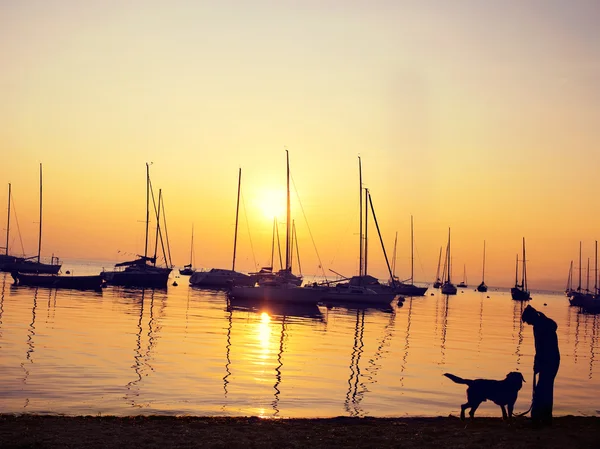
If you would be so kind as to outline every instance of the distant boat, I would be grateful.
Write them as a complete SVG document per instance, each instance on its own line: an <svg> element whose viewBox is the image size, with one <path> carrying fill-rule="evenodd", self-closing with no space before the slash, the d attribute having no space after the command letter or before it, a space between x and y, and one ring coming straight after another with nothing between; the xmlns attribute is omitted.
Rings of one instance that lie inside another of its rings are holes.
<svg viewBox="0 0 600 449"><path fill-rule="evenodd" d="M28 274L13 272L11 274L16 285L25 286L30 286L67 289L92 290L101 290L104 284L103 276L99 275L84 275L80 276L68 275Z"/></svg>
<svg viewBox="0 0 600 449"><path fill-rule="evenodd" d="M193 275L196 270L193 268L194 256L194 239L193 224L192 227L191 240L190 259L190 263L185 265L182 269L179 269L180 276L181 275Z"/></svg>
<svg viewBox="0 0 600 449"><path fill-rule="evenodd" d="M9 254L9 238L10 234L11 202L12 195L11 194L11 185L9 182L8 187L8 211L7 216L6 239L6 245L4 249L6 254L0 254L0 271L4 271L3 268L5 264L11 264L15 262L17 258Z"/></svg>
<svg viewBox="0 0 600 449"><path fill-rule="evenodd" d="M234 241L232 263L232 269L213 268L206 271L197 271L191 275L189 282L192 286L200 288L219 289L229 288L233 286L254 286L256 283L256 276L249 275L235 271L236 252L238 227L239 209L240 198L241 180L242 172L240 167L238 177L238 184Z"/></svg>
<svg viewBox="0 0 600 449"><path fill-rule="evenodd" d="M392 276L395 281L394 289L396 293L405 296L413 297L418 296L424 296L428 288L414 285L414 243L413 222L413 218L411 214L411 273L410 278L404 281L399 281L395 274L396 246L397 234L394 246L394 255L392 263Z"/></svg>
<svg viewBox="0 0 600 449"><path fill-rule="evenodd" d="M5 261L2 266L2 271L26 273L34 273L57 274L60 270L61 266L57 257L52 256L50 264L44 263L41 262L42 228L42 197L42 164L40 163L39 179L40 181L39 222L38 245L38 251L37 256L29 257L15 257L14 261L10 262L7 258L9 254L5 254ZM9 230L7 225L7 245L6 252L8 253L8 238ZM10 216L10 183L9 185L9 218Z"/></svg>
<svg viewBox="0 0 600 449"><path fill-rule="evenodd" d="M482 281L477 287L477 291L482 292L487 292L488 288L486 284L484 279L485 277L485 241L484 239L483 254L483 260L482 277Z"/></svg>
<svg viewBox="0 0 600 449"><path fill-rule="evenodd" d="M526 264L525 247L525 240L523 237L523 252L522 271L521 282L519 285L518 278L518 256L517 254L516 265L515 286L511 290L511 295L513 300L526 301L531 299L530 293L528 289L527 282Z"/></svg>
<svg viewBox="0 0 600 449"><path fill-rule="evenodd" d="M450 232L450 228L449 228L447 248L446 249L446 259L445 264L447 272L444 275L444 279L441 288L441 293L448 295L455 295L457 292L457 288L451 281L451 255Z"/></svg>
<svg viewBox="0 0 600 449"><path fill-rule="evenodd" d="M441 261L442 247L440 247L440 249L438 263L436 275L436 279L433 285L433 288L439 288L442 286L442 282L440 278L440 269Z"/></svg>
<svg viewBox="0 0 600 449"><path fill-rule="evenodd" d="M464 288L468 287L467 283L466 270L466 265L464 265L463 278L463 280L456 286L459 287Z"/></svg>
<svg viewBox="0 0 600 449"><path fill-rule="evenodd" d="M165 249L164 241L166 240L167 249L169 248L167 235L163 240L161 225L161 219L166 222L162 205L162 192L159 188L158 205L154 201L154 195L150 181L149 168L149 164L146 162L146 213L145 244L144 255L138 255L137 259L131 261L127 261L115 264L116 270L103 272L102 275L108 284L131 287L166 288L172 267L170 260L167 256ZM154 253L153 257L148 255L150 210L150 194L152 196L157 224ZM166 267L157 266L157 253L159 240L160 240L164 258L167 264Z"/></svg>
<svg viewBox="0 0 600 449"><path fill-rule="evenodd" d="M582 265L582 243L580 240L579 256L578 281L578 285L576 289L571 288L568 294L570 304L574 306L582 306L587 300L587 296L592 296L583 291L582 285L582 271L581 273Z"/></svg>
<svg viewBox="0 0 600 449"><path fill-rule="evenodd" d="M348 283L338 283L335 288L341 288L352 287L347 290L352 294L363 294L355 288L362 288L385 296L377 300L389 303L394 297L400 295L396 290L397 283L389 262L375 213L370 192L368 188L363 188L362 179L362 169L361 160L359 156L359 185L360 189L359 202L359 224L360 228L359 233L359 274L348 279ZM368 274L368 245L369 239L368 235L369 209L370 208L377 231L388 270L388 274L391 281L387 284L380 283L378 279ZM363 189L365 194L364 225L363 227ZM393 294L392 298L388 300L387 295Z"/></svg>
<svg viewBox="0 0 600 449"><path fill-rule="evenodd" d="M570 262L570 267L569 269L567 282L565 290L565 295L570 298L572 291L573 293L572 282L572 281L573 261Z"/></svg>

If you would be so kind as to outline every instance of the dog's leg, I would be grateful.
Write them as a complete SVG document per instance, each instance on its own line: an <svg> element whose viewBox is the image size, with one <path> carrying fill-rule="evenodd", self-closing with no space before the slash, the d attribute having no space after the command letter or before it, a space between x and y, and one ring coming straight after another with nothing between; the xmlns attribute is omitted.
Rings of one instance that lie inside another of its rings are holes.
<svg viewBox="0 0 600 449"><path fill-rule="evenodd" d="M502 417L503 421L505 421L509 418L508 417L506 409L504 405L499 406L501 407L502 413Z"/></svg>
<svg viewBox="0 0 600 449"><path fill-rule="evenodd" d="M474 418L474 416L475 412L481 403L482 402L477 402L473 404L472 403L471 408L469 414L472 421Z"/></svg>
<svg viewBox="0 0 600 449"><path fill-rule="evenodd" d="M513 416L514 406L514 401L513 403L509 403L507 406L508 410L508 420L511 421Z"/></svg>
<svg viewBox="0 0 600 449"><path fill-rule="evenodd" d="M461 405L461 413L460 418L463 422L465 419L465 410L470 407L472 406L467 402L467 403Z"/></svg>

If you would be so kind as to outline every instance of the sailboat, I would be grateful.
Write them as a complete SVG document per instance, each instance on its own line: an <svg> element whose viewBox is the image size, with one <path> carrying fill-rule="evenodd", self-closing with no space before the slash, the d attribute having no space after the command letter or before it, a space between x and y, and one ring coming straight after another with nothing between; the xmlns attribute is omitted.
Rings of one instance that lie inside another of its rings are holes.
<svg viewBox="0 0 600 449"><path fill-rule="evenodd" d="M9 254L9 242L10 230L10 226L11 194L11 185L9 182L8 187L8 210L7 219L6 244L5 248L0 248L5 250L5 254L0 254L0 271L4 271L3 268L5 264L11 264L16 261L16 257Z"/></svg>
<svg viewBox="0 0 600 449"><path fill-rule="evenodd" d="M487 292L488 288L485 282L485 241L484 239L483 254L483 258L482 277L482 281L477 287L477 291L482 292Z"/></svg>
<svg viewBox="0 0 600 449"><path fill-rule="evenodd" d="M149 164L146 162L146 199L145 244L144 255L138 255L138 259L115 264L116 271L105 271L102 274L107 283L114 285L132 287L165 288L167 284L172 267L170 260L170 250L168 246L168 237L165 230L165 239L163 239L160 222L161 224L161 217L166 224L163 207L161 216L161 209L163 201L162 196L162 191L159 190L158 205L154 201L154 195L151 184L149 172ZM150 209L150 194L152 196L157 224L155 239L154 255L150 257L148 253L149 235ZM160 239L164 259L168 265L165 267L157 266L157 259L158 243ZM169 251L169 259L165 250L164 240L166 240L167 248Z"/></svg>
<svg viewBox="0 0 600 449"><path fill-rule="evenodd" d="M392 275L395 280L395 292L401 295L413 297L416 296L424 296L428 288L426 287L421 287L414 285L414 243L413 222L413 218L411 214L411 274L410 278L404 281L400 281L395 277L393 269L392 271ZM395 252L396 248L396 245L394 245L394 257L393 264L395 268L395 260L396 256Z"/></svg>
<svg viewBox="0 0 600 449"><path fill-rule="evenodd" d="M565 295L570 298L572 291L573 293L572 282L572 281L573 261L571 261L569 270L568 274L568 278L565 290Z"/></svg>
<svg viewBox="0 0 600 449"><path fill-rule="evenodd" d="M197 271L191 276L189 281L191 286L202 288L216 289L227 288L234 286L254 286L257 280L256 276L246 274L235 271L238 226L241 185L241 180L242 172L240 167L238 175L237 201L233 251L232 264L232 269L213 268L207 271Z"/></svg>
<svg viewBox="0 0 600 449"><path fill-rule="evenodd" d="M519 285L518 278L518 256L517 254L516 263L515 286L511 290L511 295L513 300L526 301L531 299L530 293L528 289L527 282L526 266L525 245L525 240L523 236L523 249L522 272L521 282Z"/></svg>
<svg viewBox="0 0 600 449"><path fill-rule="evenodd" d="M451 256L450 233L450 228L449 228L447 248L446 249L446 262L445 260L446 271L444 274L444 279L442 284L441 289L442 294L449 295L455 295L457 292L457 288L451 281Z"/></svg>
<svg viewBox="0 0 600 449"><path fill-rule="evenodd" d="M60 270L61 266L57 257L52 256L50 264L41 262L42 232L42 175L42 165L40 162L39 180L40 179L39 227L38 240L38 251L37 256L29 257L15 257L15 261L2 264L2 271L25 273L52 274L57 274ZM8 255L8 240L9 228L7 225L7 245L5 258ZM9 186L9 206L10 204L10 184ZM10 206L9 208L9 217L10 215Z"/></svg>
<svg viewBox="0 0 600 449"><path fill-rule="evenodd" d="M463 278L463 280L456 286L459 287L464 288L468 287L467 282L466 269L466 265L464 265Z"/></svg>
<svg viewBox="0 0 600 449"><path fill-rule="evenodd" d="M292 255L292 249L291 240L292 236L289 181L290 177L289 164L289 153L286 149L287 179L287 214L285 264L285 268L279 270L275 276L268 276L263 279L263 282L256 286L233 285L228 293L228 297L239 300L247 300L271 302L279 302L289 304L317 304L324 294L328 287L302 287L297 283L298 277L293 274L291 265Z"/></svg>
<svg viewBox="0 0 600 449"><path fill-rule="evenodd" d="M286 149L287 171L286 170L287 185L286 231L286 253L285 267L277 271L274 275L269 277L259 276L258 281L259 285L264 283L269 284L275 283L284 284L291 284L299 287L303 281L302 275L296 275L292 273L293 250L293 238L295 234L295 229L291 218L290 195L290 179L289 154Z"/></svg>
<svg viewBox="0 0 600 449"><path fill-rule="evenodd" d="M194 239L193 224L192 227L191 239L190 256L190 263L185 265L184 266L183 268L179 270L180 275L193 275L196 270L193 268L194 256Z"/></svg>
<svg viewBox="0 0 600 449"><path fill-rule="evenodd" d="M442 284L442 282L440 278L440 269L441 261L442 247L440 247L440 249L438 263L436 274L436 279L433 285L433 288L440 288Z"/></svg>

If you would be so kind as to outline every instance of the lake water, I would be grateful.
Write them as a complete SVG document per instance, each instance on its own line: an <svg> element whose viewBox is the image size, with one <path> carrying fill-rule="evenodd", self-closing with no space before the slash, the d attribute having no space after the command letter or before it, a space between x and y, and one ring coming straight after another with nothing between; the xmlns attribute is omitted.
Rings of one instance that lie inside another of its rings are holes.
<svg viewBox="0 0 600 449"><path fill-rule="evenodd" d="M293 417L374 416L379 417L457 415L465 398L465 386L455 384L441 374L448 372L467 378L503 378L510 371L522 371L526 380L514 410L525 411L530 405L534 347L532 328L519 320L524 304L512 301L507 291L474 292L470 287L449 298L430 288L426 297L407 299L404 304L378 309L325 308L251 308L229 304L224 293L190 289L186 277L176 278L180 285L166 290L138 290L108 287L99 293L12 286L11 276L0 272L0 413L120 415L160 414L176 415ZM599 316L580 314L563 295L533 292L531 304L557 321L562 360L555 387L555 415L600 415ZM500 416L500 407L488 402L479 407L477 416ZM79 265L76 274L98 272L98 266Z"/></svg>

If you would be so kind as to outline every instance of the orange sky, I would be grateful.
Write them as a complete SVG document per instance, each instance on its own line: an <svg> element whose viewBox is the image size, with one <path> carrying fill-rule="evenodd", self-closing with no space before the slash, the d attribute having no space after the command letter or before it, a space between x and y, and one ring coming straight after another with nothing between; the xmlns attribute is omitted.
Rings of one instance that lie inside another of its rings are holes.
<svg viewBox="0 0 600 449"><path fill-rule="evenodd" d="M26 252L36 253L38 164L44 163L44 255L115 260L143 250L145 193L145 162L150 162L153 184L163 189L174 261L178 266L188 262L191 225L195 225L196 265L229 267L231 261L238 167L242 167L244 205L239 235L238 269L249 271L269 262L273 207L266 204L280 201L285 187L285 147L289 148L294 181L324 267L349 275L358 271L358 154L363 158L364 185L370 188L388 250L391 254L395 231L399 231L398 270L401 278L408 272L410 215L415 215L416 280L433 281L440 246L445 244L448 227L452 227L454 278L459 280L465 263L470 284L480 282L483 239L487 240L487 282L491 285L509 285L514 275L514 258L526 236L531 288L563 288L571 259L577 259L579 240L584 241L584 265L598 237L597 172L600 161L600 33L596 26L600 11L597 2L511 1L492 6L477 1L437 2L397 1L252 2L226 1L216 4L182 1L3 2L0 6L0 150L1 203L5 209L7 184L11 181ZM294 191L292 209L298 227L303 273L317 275L319 263ZM375 233L371 233L371 273L385 279L386 271Z"/></svg>

